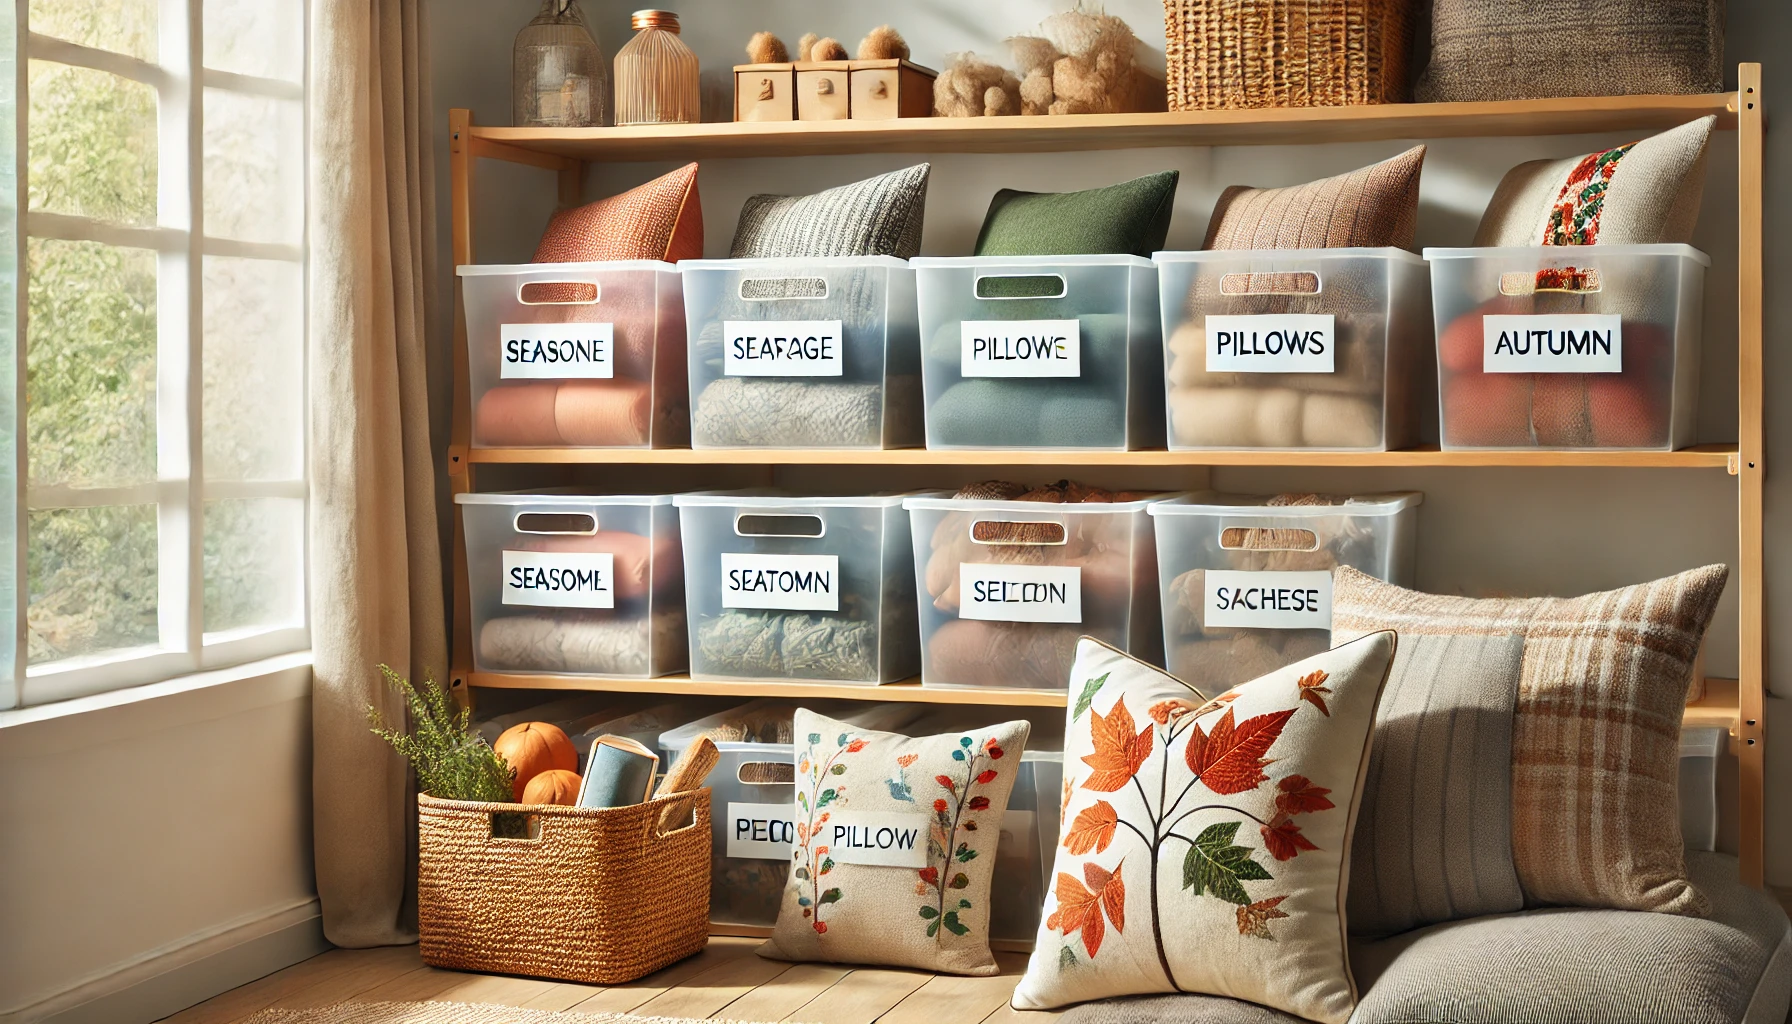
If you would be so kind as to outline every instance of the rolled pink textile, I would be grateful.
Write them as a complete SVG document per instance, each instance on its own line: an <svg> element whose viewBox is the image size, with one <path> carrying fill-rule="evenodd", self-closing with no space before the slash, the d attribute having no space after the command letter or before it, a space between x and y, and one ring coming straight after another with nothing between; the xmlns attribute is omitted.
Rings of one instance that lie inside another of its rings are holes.
<svg viewBox="0 0 1792 1024"><path fill-rule="evenodd" d="M635 446L647 444L649 437L651 390L646 382L628 378L616 378L607 380L573 380L560 383L555 405L555 418L561 443L573 446L596 447Z"/></svg>
<svg viewBox="0 0 1792 1024"><path fill-rule="evenodd" d="M556 401L559 381L541 381L494 387L481 396L475 408L473 439L475 444L493 446L549 446L563 444L556 422Z"/></svg>

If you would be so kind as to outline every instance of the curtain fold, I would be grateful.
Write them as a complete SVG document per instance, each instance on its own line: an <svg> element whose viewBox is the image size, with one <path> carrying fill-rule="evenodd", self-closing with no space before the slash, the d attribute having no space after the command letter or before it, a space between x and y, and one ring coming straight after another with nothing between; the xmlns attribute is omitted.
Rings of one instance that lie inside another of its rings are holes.
<svg viewBox="0 0 1792 1024"><path fill-rule="evenodd" d="M311 618L315 668L313 695L313 803L315 866L325 935L338 946L361 947L415 941L415 809L407 765L370 731L365 710L371 703L390 721L404 721L404 708L384 684L376 667L384 662L403 676L445 675L446 641L424 344L436 319L428 301L435 260L434 189L422 5L410 0L313 0L310 184L310 499Z"/></svg>

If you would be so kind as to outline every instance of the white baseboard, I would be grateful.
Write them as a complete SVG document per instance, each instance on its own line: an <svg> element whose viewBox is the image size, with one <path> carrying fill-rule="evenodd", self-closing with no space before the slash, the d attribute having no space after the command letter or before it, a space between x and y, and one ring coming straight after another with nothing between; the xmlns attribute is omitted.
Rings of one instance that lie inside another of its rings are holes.
<svg viewBox="0 0 1792 1024"><path fill-rule="evenodd" d="M318 902L313 899L159 951L29 1006L0 1013L0 1024L148 1024L226 991L302 961L332 948L323 936Z"/></svg>

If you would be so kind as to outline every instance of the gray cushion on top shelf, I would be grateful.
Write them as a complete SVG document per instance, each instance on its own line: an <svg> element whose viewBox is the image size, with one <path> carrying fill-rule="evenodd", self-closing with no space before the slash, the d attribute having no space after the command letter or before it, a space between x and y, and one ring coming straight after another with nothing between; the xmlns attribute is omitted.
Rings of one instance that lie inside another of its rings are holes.
<svg viewBox="0 0 1792 1024"><path fill-rule="evenodd" d="M919 254L930 165L925 163L804 196L754 195L744 202L729 257L733 258L858 256L885 255L908 259Z"/></svg>

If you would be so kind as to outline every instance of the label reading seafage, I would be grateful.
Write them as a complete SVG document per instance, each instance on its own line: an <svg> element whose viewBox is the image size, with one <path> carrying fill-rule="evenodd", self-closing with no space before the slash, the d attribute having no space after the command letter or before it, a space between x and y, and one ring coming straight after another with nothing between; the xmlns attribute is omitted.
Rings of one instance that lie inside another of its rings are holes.
<svg viewBox="0 0 1792 1024"><path fill-rule="evenodd" d="M960 563L960 618L994 621L1078 624L1082 621L1080 567L976 563Z"/></svg>
<svg viewBox="0 0 1792 1024"><path fill-rule="evenodd" d="M1329 314L1267 314L1263 315L1210 315L1206 317L1206 371L1213 372L1282 373L1331 373L1335 371L1334 316Z"/></svg>
<svg viewBox="0 0 1792 1024"><path fill-rule="evenodd" d="M1331 629L1332 577L1328 571L1258 571L1206 570L1205 575L1204 626L1209 627L1295 629Z"/></svg>
<svg viewBox="0 0 1792 1024"><path fill-rule="evenodd" d="M725 354L724 371L727 376L836 377L844 375L841 345L842 321L728 321L724 322Z"/></svg>
<svg viewBox="0 0 1792 1024"><path fill-rule="evenodd" d="M503 584L501 604L552 607L609 609L614 607L613 554L605 552L549 552L504 550L502 554Z"/></svg>
<svg viewBox="0 0 1792 1024"><path fill-rule="evenodd" d="M1484 315L1484 373L1616 373L1622 370L1621 316L1616 314L1553 314L1545 315Z"/></svg>
<svg viewBox="0 0 1792 1024"><path fill-rule="evenodd" d="M725 823L726 855L731 858L751 859L788 860L795 837L795 807L791 804L770 804L729 802L726 806L727 819Z"/></svg>
<svg viewBox="0 0 1792 1024"><path fill-rule="evenodd" d="M927 814L908 812L864 812L835 809L821 829L831 856L838 863L917 868L925 867L930 818Z"/></svg>
<svg viewBox="0 0 1792 1024"><path fill-rule="evenodd" d="M501 328L501 379L608 379L614 377L613 344L614 324L606 322L556 324L503 324Z"/></svg>
<svg viewBox="0 0 1792 1024"><path fill-rule="evenodd" d="M961 321L962 376L968 378L1029 377L1054 378L1075 378L1080 376L1080 322L1073 320Z"/></svg>
<svg viewBox="0 0 1792 1024"><path fill-rule="evenodd" d="M723 553L721 557L722 585L722 607L733 609L754 609L838 611L840 606L839 559L837 555L770 555Z"/></svg>

